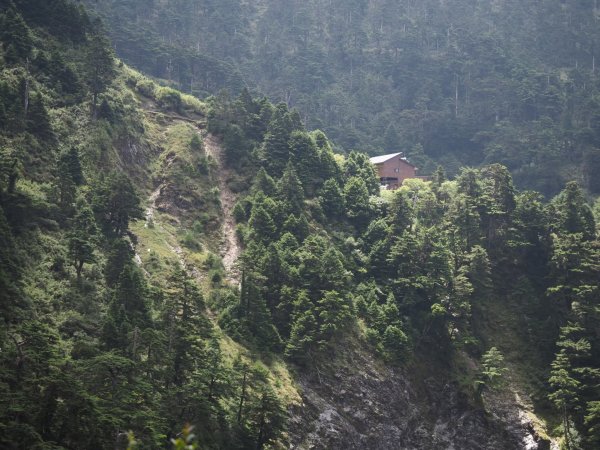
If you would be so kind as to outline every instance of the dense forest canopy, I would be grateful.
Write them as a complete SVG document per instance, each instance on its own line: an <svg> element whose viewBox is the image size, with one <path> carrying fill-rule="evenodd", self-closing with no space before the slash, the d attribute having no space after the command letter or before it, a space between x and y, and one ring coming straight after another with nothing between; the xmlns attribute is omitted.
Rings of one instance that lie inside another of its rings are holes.
<svg viewBox="0 0 600 450"><path fill-rule="evenodd" d="M152 448L252 449L311 448L530 448L596 449L600 443L600 201L591 201L598 192L600 120L594 52L598 6L594 1L257 1L96 1L90 5L105 16L105 25L71 0L0 0L0 447L45 449ZM397 191L383 191L367 154L400 149L431 174L429 180L407 179ZM152 76L148 77L126 65L116 54Z"/></svg>
<svg viewBox="0 0 600 450"><path fill-rule="evenodd" d="M453 176L462 165L502 163L510 169L518 186L538 190L549 196L556 194L567 180L576 178L592 192L600 192L596 174L600 165L600 107L597 65L600 57L600 8L595 0L391 0L296 0L224 1L202 0L153 1L139 0L91 0L86 2L105 19L118 54L127 62L194 95L207 96L225 87L236 94L244 86L299 109L308 129L323 129L338 149L363 151L373 154L403 151L429 175L441 162Z"/></svg>

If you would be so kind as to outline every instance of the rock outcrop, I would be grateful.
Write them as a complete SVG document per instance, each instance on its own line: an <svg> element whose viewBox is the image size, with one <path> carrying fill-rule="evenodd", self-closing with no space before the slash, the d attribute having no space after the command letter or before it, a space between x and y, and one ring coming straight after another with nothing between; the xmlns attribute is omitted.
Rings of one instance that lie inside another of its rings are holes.
<svg viewBox="0 0 600 450"><path fill-rule="evenodd" d="M518 413L501 419L470 402L455 384L443 380L440 374L428 376L422 380L411 380L400 370L381 366L368 355L356 353L351 364L346 364L328 373L320 372L301 372L297 380L304 404L293 409L289 427L290 449L363 449L367 450L418 449L471 450L492 449L540 449L547 448L541 440L536 441L535 431L520 419Z"/></svg>

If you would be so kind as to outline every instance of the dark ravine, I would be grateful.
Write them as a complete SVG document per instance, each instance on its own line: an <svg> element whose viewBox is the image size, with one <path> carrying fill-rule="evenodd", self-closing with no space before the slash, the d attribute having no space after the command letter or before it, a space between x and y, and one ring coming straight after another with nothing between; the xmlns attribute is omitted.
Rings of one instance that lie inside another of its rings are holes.
<svg viewBox="0 0 600 450"><path fill-rule="evenodd" d="M355 364L343 366L330 374L312 372L299 375L297 380L302 395L303 405L293 409L289 427L290 449L357 449L382 450L403 449L407 450L428 449L450 450L511 449L543 450L550 449L550 443L537 437L533 426L521 422L518 410L502 419L470 404L454 383L432 376L422 380L419 387L402 369L380 368L370 356L361 355L355 352L352 356Z"/></svg>

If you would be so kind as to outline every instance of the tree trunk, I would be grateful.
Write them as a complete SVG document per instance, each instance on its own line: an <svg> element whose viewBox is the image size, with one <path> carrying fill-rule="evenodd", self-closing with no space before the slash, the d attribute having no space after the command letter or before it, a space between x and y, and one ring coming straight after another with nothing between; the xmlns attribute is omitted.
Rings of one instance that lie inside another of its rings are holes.
<svg viewBox="0 0 600 450"><path fill-rule="evenodd" d="M563 419L565 435L565 446L566 450L571 450L570 439L569 421L568 416L566 409L566 405L564 406L563 407Z"/></svg>
<svg viewBox="0 0 600 450"><path fill-rule="evenodd" d="M76 267L77 279L77 283L80 284L81 280L81 275L84 263L82 260L77 262Z"/></svg>
<svg viewBox="0 0 600 450"><path fill-rule="evenodd" d="M240 400L238 408L237 419L238 424L241 424L242 418L243 404L244 406L246 391L247 373L248 372L244 371L243 376L242 387L242 391L240 396Z"/></svg>
<svg viewBox="0 0 600 450"><path fill-rule="evenodd" d="M28 114L29 102L30 91L29 70L29 58L27 58L26 63L25 89L24 96L24 114L26 118Z"/></svg>
<svg viewBox="0 0 600 450"><path fill-rule="evenodd" d="M261 419L259 427L259 433L257 439L257 443L256 450L262 450L263 446L264 435L265 417L264 411L261 416Z"/></svg>

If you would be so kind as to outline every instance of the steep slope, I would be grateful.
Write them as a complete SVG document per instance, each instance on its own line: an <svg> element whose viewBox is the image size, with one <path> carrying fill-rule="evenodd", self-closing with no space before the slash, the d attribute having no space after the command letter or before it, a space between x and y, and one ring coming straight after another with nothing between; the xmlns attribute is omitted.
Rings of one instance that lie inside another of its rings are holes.
<svg viewBox="0 0 600 450"><path fill-rule="evenodd" d="M217 172L216 176L218 181L220 203L222 210L222 227L223 241L220 247L220 252L228 280L236 285L240 283L239 273L236 264L241 252L241 250L236 233L236 226L233 211L236 200L236 197L230 188L228 182L231 177L231 171L227 167L225 163L221 146L215 137L210 133L205 136L204 143L206 153L213 158L217 165Z"/></svg>
<svg viewBox="0 0 600 450"><path fill-rule="evenodd" d="M205 97L225 87L236 93L245 85L299 109L309 129L323 129L337 146L347 151L358 149L374 154L405 151L426 175L436 170L433 161L442 163L453 176L462 165L501 163L509 167L520 187L539 190L549 196L557 194L563 182L576 178L597 194L600 188L593 174L599 166L598 87L597 67L600 11L596 2L572 0L484 1L456 1L430 0L372 1L318 0L313 2L268 0L253 2L234 0L223 2L204 1L154 2L150 6L143 0L88 0L88 5L104 18L119 54L129 63L184 90Z"/></svg>
<svg viewBox="0 0 600 450"><path fill-rule="evenodd" d="M334 371L327 373L313 373L300 376L299 383L303 397L303 408L295 408L290 422L291 448L306 449L396 449L476 449L489 448L541 450L549 448L549 442L540 439L532 420L519 417L523 412L514 405L507 405L500 415L487 413L480 406L472 404L456 384L445 375L431 373L421 380L416 380L409 370L392 369L383 367L367 354L345 347L346 351L337 358L342 359Z"/></svg>
<svg viewBox="0 0 600 450"><path fill-rule="evenodd" d="M4 448L126 448L128 429L143 448L162 448L189 422L196 424L195 438L206 448L253 447L282 441L281 429L286 406L298 400L288 369L276 355L264 360L260 354L233 341L220 330L206 304L210 296L230 295L220 257L222 226L218 183L219 165L205 153L202 138L206 120L206 105L193 98L160 86L113 59L109 45L80 8L65 0L40 3L41 15L19 2L0 5L0 115L0 177L0 271L1 295L0 445ZM259 414L279 420L278 427L264 432Z"/></svg>
<svg viewBox="0 0 600 450"><path fill-rule="evenodd" d="M223 92L205 102L161 85L115 60L100 28L69 0L43 2L2 4L0 11L0 146L0 349L0 446L10 448L164 448L172 440L209 449L347 448L475 448L541 449L568 442L587 450L599 443L596 371L600 357L598 322L600 250L594 217L581 188L572 182L550 203L533 192L517 192L507 168L497 164L466 170L450 181L440 169L430 181L408 180L397 192L383 192L366 154L335 155L325 133L307 131L299 112L243 91L236 99Z"/></svg>

